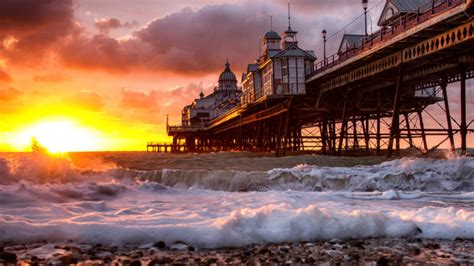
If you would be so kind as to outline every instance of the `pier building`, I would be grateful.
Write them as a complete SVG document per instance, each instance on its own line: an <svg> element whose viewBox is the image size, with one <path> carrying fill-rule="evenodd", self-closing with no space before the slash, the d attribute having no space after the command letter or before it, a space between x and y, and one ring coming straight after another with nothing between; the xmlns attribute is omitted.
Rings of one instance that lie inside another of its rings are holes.
<svg viewBox="0 0 474 266"><path fill-rule="evenodd" d="M348 155L363 152L368 155L385 154L389 157L406 147L427 155L445 143L453 152L459 148L461 154L466 154L468 139L474 136L474 120L469 120L468 98L466 81L474 77L474 0L387 0L379 19L380 28L373 33L344 35L337 53L317 59L315 53L298 47L297 34L288 23L288 29L280 35L271 29L263 36L263 54L249 65L242 77L241 103L214 114L209 113L208 119L193 119L199 115L186 115L181 126L167 126L168 135L173 138L172 152L199 152L229 150L274 152L278 157L293 151L311 151L335 155ZM459 95L459 100L452 101L447 91ZM437 108L442 117L433 117L433 108ZM363 0L361 5L367 13L367 0ZM211 104L202 105L210 111ZM327 31L323 31L324 45Z"/></svg>

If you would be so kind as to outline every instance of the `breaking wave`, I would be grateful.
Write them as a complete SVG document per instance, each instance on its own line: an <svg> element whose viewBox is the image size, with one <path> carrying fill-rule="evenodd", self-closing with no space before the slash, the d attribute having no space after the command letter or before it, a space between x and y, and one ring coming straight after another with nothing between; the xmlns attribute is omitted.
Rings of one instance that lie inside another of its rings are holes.
<svg viewBox="0 0 474 266"><path fill-rule="evenodd" d="M119 168L98 171L92 170L79 170L74 168L67 157L35 157L29 156L15 163L0 158L0 184L24 181L36 183L55 183L92 181L131 180L156 182L165 186L183 188L193 188L233 192L240 191L282 191L286 190L309 191L386 191L391 190L444 192L451 191L474 191L474 159L467 157L457 157L446 160L440 159L405 158L368 166L342 167L323 167L303 164L290 168L278 168L267 171L211 170L202 169L186 170L174 169L138 170Z"/></svg>
<svg viewBox="0 0 474 266"><path fill-rule="evenodd" d="M474 191L474 159L458 157L450 160L444 160L408 158L386 162L377 165L369 166L343 167L321 167L309 165L300 165L293 168L275 169L268 171L255 171L251 172L230 170L175 170L169 169L149 171L136 171L126 170L117 172L115 176L137 178L141 180L155 181L167 186L228 191L258 191L281 190L320 191L337 191L341 190L354 191L418 190L423 191Z"/></svg>
<svg viewBox="0 0 474 266"><path fill-rule="evenodd" d="M307 165L263 171L214 170L188 170L168 169L143 171L114 167L107 169L77 169L67 157L37 157L26 155L16 159L0 159L0 242L13 242L64 241L71 240L81 243L99 243L118 245L130 243L143 244L165 241L168 246L179 240L202 248L235 247L256 243L272 243L338 239L355 239L379 237L411 237L453 239L457 238L474 239L474 162L472 158L454 158L446 160L407 158L369 166L343 167L322 167Z"/></svg>

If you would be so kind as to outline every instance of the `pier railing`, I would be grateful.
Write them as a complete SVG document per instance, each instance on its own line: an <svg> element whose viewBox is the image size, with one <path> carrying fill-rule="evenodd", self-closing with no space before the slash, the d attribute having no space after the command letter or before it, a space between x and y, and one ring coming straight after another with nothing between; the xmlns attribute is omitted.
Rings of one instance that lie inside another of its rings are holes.
<svg viewBox="0 0 474 266"><path fill-rule="evenodd" d="M363 52L371 49L376 46L388 41L392 38L410 29L427 21L435 15L438 15L454 7L465 3L467 0L437 0L420 7L415 11L400 16L397 21L393 22L387 26L383 27L379 30L372 34L367 36L359 45L355 45L344 53L337 53L330 56L317 63L313 72L308 76L311 77L335 66Z"/></svg>
<svg viewBox="0 0 474 266"><path fill-rule="evenodd" d="M167 133L171 133L186 132L194 132L205 129L205 127L197 126L167 126Z"/></svg>

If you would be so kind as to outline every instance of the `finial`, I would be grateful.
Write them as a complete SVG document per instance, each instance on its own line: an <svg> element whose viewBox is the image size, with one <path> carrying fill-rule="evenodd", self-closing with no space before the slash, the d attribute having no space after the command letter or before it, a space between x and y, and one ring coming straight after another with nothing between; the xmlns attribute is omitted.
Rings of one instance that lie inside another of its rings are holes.
<svg viewBox="0 0 474 266"><path fill-rule="evenodd" d="M226 68L229 68L230 66L228 58L226 60L226 65L225 63Z"/></svg>
<svg viewBox="0 0 474 266"><path fill-rule="evenodd" d="M290 8L290 0L288 0L288 20L289 28L291 28L291 23Z"/></svg>
<svg viewBox="0 0 474 266"><path fill-rule="evenodd" d="M273 31L272 18L272 14L270 14L270 30Z"/></svg>
<svg viewBox="0 0 474 266"><path fill-rule="evenodd" d="M262 49L261 45L261 41L262 37L260 36L258 36L258 58L260 57Z"/></svg>
<svg viewBox="0 0 474 266"><path fill-rule="evenodd" d="M203 89L202 85L202 81L200 81L200 94L199 95L201 99L204 97Z"/></svg>

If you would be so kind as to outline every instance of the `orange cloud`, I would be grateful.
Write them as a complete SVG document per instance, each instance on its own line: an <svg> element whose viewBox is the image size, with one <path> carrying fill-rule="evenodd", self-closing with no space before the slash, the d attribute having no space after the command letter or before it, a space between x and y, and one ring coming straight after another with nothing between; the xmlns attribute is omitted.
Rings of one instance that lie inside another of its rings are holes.
<svg viewBox="0 0 474 266"><path fill-rule="evenodd" d="M0 83L7 83L12 81L12 78L7 72L0 70Z"/></svg>
<svg viewBox="0 0 474 266"><path fill-rule="evenodd" d="M23 93L15 88L11 87L9 87L5 89L0 89L0 101L9 102L17 100Z"/></svg>
<svg viewBox="0 0 474 266"><path fill-rule="evenodd" d="M103 107L104 103L101 96L98 92L94 91L86 90L84 90L77 93L74 100L75 102L76 103L85 108L88 110L96 112L100 111Z"/></svg>
<svg viewBox="0 0 474 266"><path fill-rule="evenodd" d="M160 93L156 90L151 90L150 92L142 91L135 91L126 89L122 89L122 100L121 102L122 106L130 108L139 109L151 110L158 111L158 101Z"/></svg>
<svg viewBox="0 0 474 266"><path fill-rule="evenodd" d="M32 80L36 82L55 83L60 83L69 80L70 78L60 73L50 73L46 74L38 75L33 76Z"/></svg>

